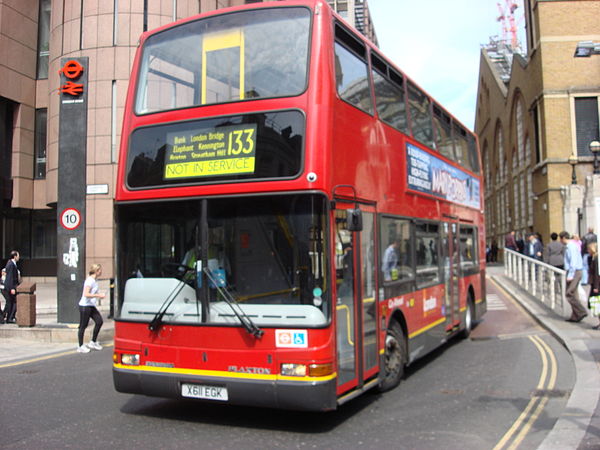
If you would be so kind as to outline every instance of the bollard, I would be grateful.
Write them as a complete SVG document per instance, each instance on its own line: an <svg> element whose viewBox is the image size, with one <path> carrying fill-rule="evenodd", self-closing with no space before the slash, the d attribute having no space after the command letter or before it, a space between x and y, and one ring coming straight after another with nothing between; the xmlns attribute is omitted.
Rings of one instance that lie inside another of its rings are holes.
<svg viewBox="0 0 600 450"><path fill-rule="evenodd" d="M35 296L36 287L36 283L23 283L17 287L17 307L16 322L19 327L33 327L36 323L36 294Z"/></svg>

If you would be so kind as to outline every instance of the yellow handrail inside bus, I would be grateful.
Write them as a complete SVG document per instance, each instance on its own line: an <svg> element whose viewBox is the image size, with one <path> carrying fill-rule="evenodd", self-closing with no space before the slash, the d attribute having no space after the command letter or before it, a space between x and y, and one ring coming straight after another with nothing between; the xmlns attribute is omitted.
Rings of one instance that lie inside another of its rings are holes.
<svg viewBox="0 0 600 450"><path fill-rule="evenodd" d="M202 86L201 103L206 105L207 99L207 55L209 52L238 47L240 52L239 57L239 69L240 73L239 84L239 99L245 99L245 72L244 74L245 60L244 35L242 29L234 30L216 33L208 34L203 38L202 59Z"/></svg>
<svg viewBox="0 0 600 450"><path fill-rule="evenodd" d="M350 329L350 311L347 305L337 305L335 310L342 310L342 309L346 311L347 334L347 339L350 345L354 347L354 343L351 336Z"/></svg>
<svg viewBox="0 0 600 450"><path fill-rule="evenodd" d="M241 302L244 301L260 298L274 295L278 295L292 293L296 294L300 293L298 288L290 288L292 289L287 289L275 291L261 293L250 295L237 297L237 300Z"/></svg>

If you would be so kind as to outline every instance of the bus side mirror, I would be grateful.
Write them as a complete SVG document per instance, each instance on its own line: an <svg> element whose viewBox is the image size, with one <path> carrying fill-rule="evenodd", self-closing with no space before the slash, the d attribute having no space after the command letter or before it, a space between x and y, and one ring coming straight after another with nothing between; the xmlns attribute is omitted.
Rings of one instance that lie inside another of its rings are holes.
<svg viewBox="0 0 600 450"><path fill-rule="evenodd" d="M348 231L362 231L363 229L362 211L358 208L354 209L350 209L346 210L346 227Z"/></svg>

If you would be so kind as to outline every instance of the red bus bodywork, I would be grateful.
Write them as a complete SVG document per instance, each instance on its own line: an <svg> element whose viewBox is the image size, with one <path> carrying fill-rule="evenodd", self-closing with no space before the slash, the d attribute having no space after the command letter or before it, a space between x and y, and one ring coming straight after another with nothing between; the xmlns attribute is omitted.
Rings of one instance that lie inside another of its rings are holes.
<svg viewBox="0 0 600 450"><path fill-rule="evenodd" d="M336 90L336 60L334 48L337 26L361 41L368 55L378 50L346 25L322 0L249 5L194 17L177 23L178 27L209 17L241 11L300 6L310 8L311 24L307 88L299 95L206 105L141 114L134 112L143 49L149 38L172 27L166 27L144 34L133 67L124 118L116 198L118 208L134 204L185 199L231 198L302 193L315 193L327 199L328 279L336 280L336 260L340 258L336 220L344 210L360 208L373 225L373 248L377 250L370 264L374 277L365 273L365 255L354 255L353 304L347 308L334 300L339 295L340 283L330 283L331 310L326 325L306 328L307 346L300 348L277 347L275 334L284 330L284 326L260 327L264 333L259 339L240 326L224 326L212 323L199 325L172 323L167 320L156 330L150 330L147 322L117 318L115 322L114 381L117 391L182 399L184 390L200 386L205 399L210 397L209 387L226 388L226 398L212 398L230 403L292 409L329 410L373 387L386 387L384 380L394 346L400 345L400 365L404 366L440 345L455 334L470 331L471 324L485 313L485 252L482 178L478 173L470 172L414 139L383 122L375 111L370 114L341 99ZM129 138L137 129L204 118L215 118L281 110L301 112L306 120L301 172L296 177L231 183L205 183L131 189L127 182ZM458 256L460 228L467 225L476 235L476 265L468 274L454 269L437 283L423 288L401 288L384 280L380 269L383 257L381 224L396 218L406 220L414 238L418 224L431 222L441 237L435 242L448 244ZM478 207L470 207L407 188L407 143L479 181ZM353 346L354 373L341 380L339 341L344 332ZM307 374L282 374L282 363L306 366ZM376 363L366 364L366 340L376 348ZM373 333L367 338L365 324L371 313ZM373 294L365 293L362 284L368 277ZM365 240L354 231L353 243L359 245ZM400 330L402 337L391 334L391 329ZM122 280L119 299L124 297Z"/></svg>

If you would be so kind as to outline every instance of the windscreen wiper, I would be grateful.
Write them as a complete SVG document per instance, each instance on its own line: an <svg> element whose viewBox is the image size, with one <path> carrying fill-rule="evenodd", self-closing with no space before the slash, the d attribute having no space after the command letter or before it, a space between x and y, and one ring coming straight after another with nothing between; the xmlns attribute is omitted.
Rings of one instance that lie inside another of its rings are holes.
<svg viewBox="0 0 600 450"><path fill-rule="evenodd" d="M177 297L185 285L185 277L187 273L195 269L187 267L186 268L179 283L175 287L167 297L153 318L150 322L148 326L149 330L154 331L158 331L162 323L162 320L166 312Z"/></svg>
<svg viewBox="0 0 600 450"><path fill-rule="evenodd" d="M260 339L265 332L259 328L244 311L233 297L228 290L221 287L213 276L209 269L205 267L203 270L204 272L228 305L249 334L253 335L255 338Z"/></svg>

